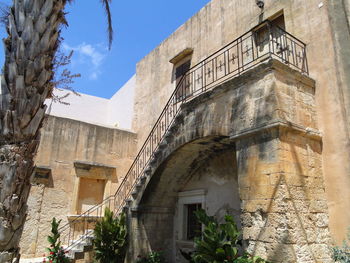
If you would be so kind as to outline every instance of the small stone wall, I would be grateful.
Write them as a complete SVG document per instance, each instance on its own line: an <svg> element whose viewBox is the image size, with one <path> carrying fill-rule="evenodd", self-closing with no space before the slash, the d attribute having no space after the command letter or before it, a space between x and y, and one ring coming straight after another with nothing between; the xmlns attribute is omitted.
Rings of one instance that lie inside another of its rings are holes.
<svg viewBox="0 0 350 263"><path fill-rule="evenodd" d="M61 221L61 227L77 215L79 206L79 194L90 189L83 189L79 192L80 178L100 179L107 182L100 191L99 199L92 201L99 202L102 194L106 197L114 193L121 179L121 175L124 175L132 162L136 147L136 134L118 129L112 129L69 119L51 116L47 116L42 130L40 146L36 158L36 166L46 167L50 172L48 183L44 184L39 183L32 186L28 200L28 214L20 243L22 259L40 257L46 252L45 248L48 246L47 237L51 229L51 221L54 216ZM75 236L82 233L78 232L80 226L76 226ZM91 192L92 196L98 193Z"/></svg>

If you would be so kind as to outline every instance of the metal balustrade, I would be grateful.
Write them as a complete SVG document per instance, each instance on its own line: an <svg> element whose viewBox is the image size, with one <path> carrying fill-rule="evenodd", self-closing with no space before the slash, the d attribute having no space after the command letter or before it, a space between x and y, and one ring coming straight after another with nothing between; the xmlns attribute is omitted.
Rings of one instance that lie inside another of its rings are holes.
<svg viewBox="0 0 350 263"><path fill-rule="evenodd" d="M71 216L72 220L65 225L59 228L60 238L61 244L64 245L66 250L69 250L77 246L88 237L89 234L91 234L89 230L94 229L95 223L99 220L104 216L104 212L107 207L112 211L116 210L115 209L114 204L115 203L113 194L105 199L99 204L92 207L83 213L79 215L75 216Z"/></svg>
<svg viewBox="0 0 350 263"><path fill-rule="evenodd" d="M146 168L153 157L165 135L172 124L177 114L181 108L181 105L226 81L240 75L269 58L274 58L281 61L296 70L308 75L308 69L306 53L306 46L303 42L279 27L271 25L269 21L265 21L258 26L249 31L189 69L181 79L156 122L115 194L76 218L60 229L62 243L67 245L68 248L72 247L84 237L77 238L77 228L79 233L84 233L91 228L91 222L99 219L103 214L104 208L113 206L115 213L119 213L134 190L138 181L143 174Z"/></svg>

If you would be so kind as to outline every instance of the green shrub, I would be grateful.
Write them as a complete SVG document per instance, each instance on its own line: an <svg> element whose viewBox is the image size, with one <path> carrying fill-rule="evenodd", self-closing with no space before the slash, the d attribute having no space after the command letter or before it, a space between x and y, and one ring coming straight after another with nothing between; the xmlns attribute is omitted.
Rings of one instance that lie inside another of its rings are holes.
<svg viewBox="0 0 350 263"><path fill-rule="evenodd" d="M49 244L50 242L50 247L45 249L50 253L47 257L48 262L53 263L68 263L72 261L65 255L66 253L61 245L61 244L60 240L59 242L60 234L58 231L59 223L60 225L61 220L57 221L55 217L52 219L51 226L51 233L52 234L47 237ZM46 262L46 259L44 259L43 262Z"/></svg>
<svg viewBox="0 0 350 263"><path fill-rule="evenodd" d="M138 258L137 263L166 263L166 262L163 257L162 252L153 252L155 251L151 252L146 256L144 257L139 256L139 260Z"/></svg>
<svg viewBox="0 0 350 263"><path fill-rule="evenodd" d="M349 227L347 238L349 240L345 241L344 239L343 245L341 247L337 246L332 249L333 251L333 258L336 262L343 263L350 263L350 229Z"/></svg>
<svg viewBox="0 0 350 263"><path fill-rule="evenodd" d="M202 237L194 239L195 249L193 253L189 254L181 252L184 257L191 263L264 263L266 261L259 257L253 257L247 254L239 255L238 245L240 234L232 217L233 216L225 215L225 223L219 224L215 218L207 215L203 209L194 212L197 218L204 226Z"/></svg>
<svg viewBox="0 0 350 263"><path fill-rule="evenodd" d="M97 262L104 263L123 263L124 261L126 251L127 239L126 218L124 213L120 217L113 218L113 212L106 208L104 216L101 221L97 222L94 231L94 236L93 243L95 255L94 257Z"/></svg>

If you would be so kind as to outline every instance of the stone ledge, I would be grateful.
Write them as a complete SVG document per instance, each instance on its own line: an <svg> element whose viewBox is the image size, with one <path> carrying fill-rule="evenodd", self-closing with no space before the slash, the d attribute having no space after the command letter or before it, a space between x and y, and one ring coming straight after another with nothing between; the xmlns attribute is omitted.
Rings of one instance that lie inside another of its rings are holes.
<svg viewBox="0 0 350 263"><path fill-rule="evenodd" d="M267 123L258 127L250 129L243 130L235 134L230 135L230 139L235 141L236 140L241 140L239 139L250 137L260 133L275 129L282 129L297 133L314 140L321 141L322 141L322 136L321 132L315 129L307 127L304 127L300 125L285 121L281 120L278 120L273 122Z"/></svg>
<svg viewBox="0 0 350 263"><path fill-rule="evenodd" d="M111 169L115 169L118 167L114 166L108 165L100 163L84 161L75 160L74 163L74 167L77 168L88 170L90 170L92 168L96 168Z"/></svg>
<svg viewBox="0 0 350 263"><path fill-rule="evenodd" d="M180 52L173 57L173 58L169 60L170 63L175 64L182 60L184 58L192 54L193 53L193 49L191 48L186 48Z"/></svg>
<svg viewBox="0 0 350 263"><path fill-rule="evenodd" d="M77 177L81 177L95 179L111 179L115 176L117 167L99 163L94 162L80 161L76 161L78 160L74 161L74 166L76 170L76 173Z"/></svg>
<svg viewBox="0 0 350 263"><path fill-rule="evenodd" d="M20 259L20 261L18 262L23 263L42 263L44 258L45 257L39 257L37 258L26 258Z"/></svg>
<svg viewBox="0 0 350 263"><path fill-rule="evenodd" d="M76 214L72 215L71 213L71 215L67 215L67 217L68 221L83 220L89 219L93 220L97 220L103 218L103 216L92 215Z"/></svg>

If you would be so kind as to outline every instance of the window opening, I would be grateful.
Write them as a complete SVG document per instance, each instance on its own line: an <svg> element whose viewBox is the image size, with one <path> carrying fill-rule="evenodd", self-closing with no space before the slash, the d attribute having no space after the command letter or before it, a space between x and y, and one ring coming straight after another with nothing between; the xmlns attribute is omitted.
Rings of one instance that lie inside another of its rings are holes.
<svg viewBox="0 0 350 263"><path fill-rule="evenodd" d="M178 88L178 90L176 94L176 101L178 101L182 100L188 96L189 96L191 92L190 89L191 84L189 83L189 79L187 79L182 80L183 77L190 68L191 62L192 61L188 60L187 61L178 66L175 70L176 88Z"/></svg>
<svg viewBox="0 0 350 263"><path fill-rule="evenodd" d="M289 53L288 52L288 42L285 37L284 29L285 31L285 22L283 12L273 18L269 18L267 23L262 24L259 28L255 30L255 44L257 48L257 54L261 57L271 51L275 53L280 55L282 59L288 60ZM269 44L272 42L272 45Z"/></svg>
<svg viewBox="0 0 350 263"><path fill-rule="evenodd" d="M202 208L202 204L200 203L196 203L194 204L190 204L186 205L187 209L187 232L186 239L189 240L194 240L195 237L197 237L201 236L202 225L201 224L198 220L195 214L195 212L201 209Z"/></svg>
<svg viewBox="0 0 350 263"><path fill-rule="evenodd" d="M184 74L185 76L185 74L190 68L190 61L186 61L186 62L177 67L175 71L175 76L177 81L179 81Z"/></svg>

